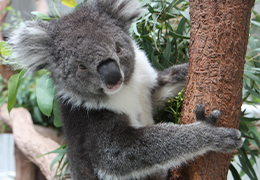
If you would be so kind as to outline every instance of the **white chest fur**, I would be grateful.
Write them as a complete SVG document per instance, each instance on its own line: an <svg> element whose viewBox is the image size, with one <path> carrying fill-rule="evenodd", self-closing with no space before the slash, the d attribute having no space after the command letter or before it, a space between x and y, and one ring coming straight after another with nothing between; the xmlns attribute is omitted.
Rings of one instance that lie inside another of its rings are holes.
<svg viewBox="0 0 260 180"><path fill-rule="evenodd" d="M153 124L152 112L151 99L151 90L154 85L156 81L157 76L157 72L152 68L148 60L143 51L142 51L135 47L136 58L136 62L134 71L133 76L128 84L123 86L119 92L110 95L110 100L105 103L105 107L118 112L127 114L130 118L130 124L134 127L140 127L148 125Z"/></svg>

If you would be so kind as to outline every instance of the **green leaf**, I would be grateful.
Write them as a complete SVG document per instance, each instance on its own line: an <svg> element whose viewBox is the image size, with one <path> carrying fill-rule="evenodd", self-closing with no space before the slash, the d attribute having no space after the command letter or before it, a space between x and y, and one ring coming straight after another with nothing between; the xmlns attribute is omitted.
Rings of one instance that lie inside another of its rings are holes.
<svg viewBox="0 0 260 180"><path fill-rule="evenodd" d="M241 120L241 121L250 122L256 121L260 120L260 118L251 118L243 117L242 115Z"/></svg>
<svg viewBox="0 0 260 180"><path fill-rule="evenodd" d="M37 17L42 20L47 21L54 19L45 14L41 12L37 11L33 11L33 12L30 13L34 15Z"/></svg>
<svg viewBox="0 0 260 180"><path fill-rule="evenodd" d="M40 109L44 115L49 116L50 116L51 113L53 108L53 103L55 91L53 86L53 82L49 74L47 74L43 76L38 80L36 88L36 92L37 102Z"/></svg>
<svg viewBox="0 0 260 180"><path fill-rule="evenodd" d="M183 35L182 34L184 31L185 25L187 21L187 20L184 16L180 21L178 25L178 27L176 31L176 35L177 34Z"/></svg>
<svg viewBox="0 0 260 180"><path fill-rule="evenodd" d="M166 47L164 53L164 57L168 58L166 59L169 60L170 59L171 47L171 43L169 39L167 39L167 42Z"/></svg>
<svg viewBox="0 0 260 180"><path fill-rule="evenodd" d="M190 14L188 12L180 11L180 12L183 16L184 17L189 21L190 21Z"/></svg>
<svg viewBox="0 0 260 180"><path fill-rule="evenodd" d="M253 15L254 13L254 17L258 23L259 21L260 23L260 17L258 13L253 9L252 8Z"/></svg>
<svg viewBox="0 0 260 180"><path fill-rule="evenodd" d="M33 114L32 115L34 119L34 121L38 123L39 124L43 124L43 120L41 112L38 106L34 106L36 107L33 107Z"/></svg>
<svg viewBox="0 0 260 180"><path fill-rule="evenodd" d="M62 0L62 4L66 5L65 6L73 8L77 6L77 4L75 0Z"/></svg>
<svg viewBox="0 0 260 180"><path fill-rule="evenodd" d="M259 27L260 27L260 22L254 21L256 20L251 20L251 23Z"/></svg>
<svg viewBox="0 0 260 180"><path fill-rule="evenodd" d="M259 149L260 149L260 137L258 136L253 132L252 133L253 137L255 142ZM255 125L254 127L256 128Z"/></svg>
<svg viewBox="0 0 260 180"><path fill-rule="evenodd" d="M260 84L260 78L253 73L252 73L249 71L245 69L244 74L244 75L253 80Z"/></svg>
<svg viewBox="0 0 260 180"><path fill-rule="evenodd" d="M53 111L54 115L54 123L55 127L61 127L62 125L61 116L59 103L55 100L54 103Z"/></svg>
<svg viewBox="0 0 260 180"><path fill-rule="evenodd" d="M5 133L5 131L7 127L7 125L6 124L2 124L0 121L0 124L2 128L1 129L1 133Z"/></svg>
<svg viewBox="0 0 260 180"><path fill-rule="evenodd" d="M182 35L181 35L170 30L170 32L169 30L170 34L178 38L185 39L190 39L190 37Z"/></svg>
<svg viewBox="0 0 260 180"><path fill-rule="evenodd" d="M8 110L9 114L10 112L14 106L16 102L16 98L18 90L20 85L21 79L22 78L26 71L24 68L19 74L16 74L11 77L10 78L8 82Z"/></svg>
<svg viewBox="0 0 260 180"><path fill-rule="evenodd" d="M12 49L10 45L4 41L1 41L0 44L0 50L2 51L0 51L3 56L7 57L12 55Z"/></svg>
<svg viewBox="0 0 260 180"><path fill-rule="evenodd" d="M64 156L66 154L61 154L63 153L59 154L55 157L50 166L50 169L51 171L54 165L55 164L61 160Z"/></svg>
<svg viewBox="0 0 260 180"><path fill-rule="evenodd" d="M163 67L167 67L166 68L170 66L171 65L173 64L170 62L171 45L170 39L169 41L167 38L167 42L165 50L163 54L163 62L162 63Z"/></svg>
<svg viewBox="0 0 260 180"><path fill-rule="evenodd" d="M184 1L185 0L173 0L172 3L169 4L165 11L167 12L170 11L174 6L176 9L180 9L175 5L177 5Z"/></svg>
<svg viewBox="0 0 260 180"><path fill-rule="evenodd" d="M230 170L233 176L234 180L241 180L241 179L237 171L233 165L231 163L229 169Z"/></svg>
<svg viewBox="0 0 260 180"><path fill-rule="evenodd" d="M244 133L247 133L249 130L246 124L244 123L246 122L240 121L239 130Z"/></svg>
<svg viewBox="0 0 260 180"><path fill-rule="evenodd" d="M257 178L256 174L250 162L246 153L245 149L241 148L238 151L240 155L239 158L240 162L242 166L241 167L244 172L248 175L250 179L254 180L254 179L256 180Z"/></svg>
<svg viewBox="0 0 260 180"><path fill-rule="evenodd" d="M63 167L67 167L65 169L61 175L62 178L67 172L69 168L68 162L68 158L67 155L64 161L64 163L61 169L62 170L65 168Z"/></svg>
<svg viewBox="0 0 260 180"><path fill-rule="evenodd" d="M164 70L164 67L158 62L158 58L155 56L154 55L154 50L151 54L151 58L152 66L159 70Z"/></svg>
<svg viewBox="0 0 260 180"><path fill-rule="evenodd" d="M255 97L260 99L260 94L255 91L246 84L244 84L244 86L251 94L251 95L255 96Z"/></svg>

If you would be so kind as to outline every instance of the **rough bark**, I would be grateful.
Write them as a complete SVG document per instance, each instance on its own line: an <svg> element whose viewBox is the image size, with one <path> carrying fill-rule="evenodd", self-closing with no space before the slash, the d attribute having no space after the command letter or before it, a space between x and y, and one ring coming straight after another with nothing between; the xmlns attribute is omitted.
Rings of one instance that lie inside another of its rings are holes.
<svg viewBox="0 0 260 180"><path fill-rule="evenodd" d="M48 138L46 138L41 135L34 129L30 113L26 109L22 108L15 108L10 112L10 117L7 110L7 106L5 103L0 109L0 116L2 121L6 124L12 128L13 133L15 142L17 146L26 157L40 168L42 172L48 180L54 179L55 171L57 168L57 164L53 166L52 170L50 170L50 165L53 160L57 155L55 154L51 154L43 156L42 155L58 148L59 144L52 140Z"/></svg>
<svg viewBox="0 0 260 180"><path fill-rule="evenodd" d="M218 122L218 126L238 128L241 114L242 96L242 83L244 64L248 40L251 10L254 4L254 0L190 0L191 29L189 70L186 89L181 123L188 124L195 121L194 109L200 104L204 104L207 115L214 109L219 109L222 113L221 118ZM172 179L195 180L210 179L219 180L226 179L232 154L214 153L212 152L200 158L198 158L188 166L177 172L172 174Z"/></svg>

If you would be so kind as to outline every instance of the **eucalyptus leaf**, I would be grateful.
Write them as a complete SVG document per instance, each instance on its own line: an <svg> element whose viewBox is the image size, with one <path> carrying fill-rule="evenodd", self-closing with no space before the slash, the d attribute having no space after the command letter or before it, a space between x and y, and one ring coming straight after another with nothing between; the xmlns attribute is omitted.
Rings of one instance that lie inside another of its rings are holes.
<svg viewBox="0 0 260 180"><path fill-rule="evenodd" d="M63 165L61 169L62 170L65 168L63 167L67 167L65 169L62 173L61 176L62 178L68 171L69 167L68 162L68 158L66 157Z"/></svg>
<svg viewBox="0 0 260 180"><path fill-rule="evenodd" d="M256 174L249 160L245 150L242 148L241 148L238 150L240 155L239 154L239 159L242 166L241 167L244 172L249 176L250 179L251 177L251 180L256 180L257 178Z"/></svg>
<svg viewBox="0 0 260 180"><path fill-rule="evenodd" d="M183 35L181 34L184 32L186 21L187 23L187 19L183 17L180 21L178 25L178 27L176 31L176 35L177 34Z"/></svg>
<svg viewBox="0 0 260 180"><path fill-rule="evenodd" d="M158 62L158 58L155 56L154 55L154 50L151 54L152 66L156 68L157 69L162 70L165 68Z"/></svg>
<svg viewBox="0 0 260 180"><path fill-rule="evenodd" d="M244 123L246 122L240 121L239 130L242 132L248 132L249 130L246 124Z"/></svg>
<svg viewBox="0 0 260 180"><path fill-rule="evenodd" d="M1 55L5 56L6 57L13 55L12 54L12 49L10 45L4 41L0 41L0 49Z"/></svg>
<svg viewBox="0 0 260 180"><path fill-rule="evenodd" d="M251 95L255 96L255 97L260 99L260 94L255 91L255 90L251 88L246 84L244 84L244 86L251 94Z"/></svg>
<svg viewBox="0 0 260 180"><path fill-rule="evenodd" d="M179 34L172 31L169 31L171 35L172 35L178 38L185 39L190 39L190 37Z"/></svg>
<svg viewBox="0 0 260 180"><path fill-rule="evenodd" d="M54 100L53 115L54 113L54 123L55 127L61 127L62 125L62 123L61 116L59 102L58 104L57 100Z"/></svg>
<svg viewBox="0 0 260 180"><path fill-rule="evenodd" d="M251 23L259 27L260 27L260 22L254 21L256 20L251 20Z"/></svg>
<svg viewBox="0 0 260 180"><path fill-rule="evenodd" d="M37 81L36 91L37 103L40 109L44 115L49 116L50 116L51 113L53 108L53 103L55 91L53 86L53 82L49 74L47 74L43 76Z"/></svg>
<svg viewBox="0 0 260 180"><path fill-rule="evenodd" d="M260 118L252 118L244 117L245 116L241 117L241 120L244 121L248 122L252 122L260 120Z"/></svg>
<svg viewBox="0 0 260 180"><path fill-rule="evenodd" d="M32 11L31 14L35 15L37 17L42 20L47 21L54 19L45 14L41 12L37 11Z"/></svg>
<svg viewBox="0 0 260 180"><path fill-rule="evenodd" d="M234 178L234 180L241 180L241 176L240 178L239 174L235 168L232 163L231 163L229 168Z"/></svg>
<svg viewBox="0 0 260 180"><path fill-rule="evenodd" d="M259 149L260 149L260 139L259 135L257 135L253 132L252 134L255 142Z"/></svg>
<svg viewBox="0 0 260 180"><path fill-rule="evenodd" d="M244 75L251 79L260 84L260 80L259 76L258 76L254 74L249 71L245 70L244 73Z"/></svg>
<svg viewBox="0 0 260 180"><path fill-rule="evenodd" d="M184 17L189 21L190 21L190 14L188 12L180 11L180 12L183 16Z"/></svg>
<svg viewBox="0 0 260 180"><path fill-rule="evenodd" d="M51 171L54 165L55 164L61 160L64 156L64 154L58 154L51 163L50 165L50 169Z"/></svg>
<svg viewBox="0 0 260 180"><path fill-rule="evenodd" d="M74 0L62 0L62 4L66 5L65 6L73 8L77 6L77 2Z"/></svg>
<svg viewBox="0 0 260 180"><path fill-rule="evenodd" d="M19 74L14 74L16 75L11 76L8 82L8 110L9 114L11 110L14 106L16 102L16 98L17 94L21 81L21 80L24 75L26 71L24 68Z"/></svg>

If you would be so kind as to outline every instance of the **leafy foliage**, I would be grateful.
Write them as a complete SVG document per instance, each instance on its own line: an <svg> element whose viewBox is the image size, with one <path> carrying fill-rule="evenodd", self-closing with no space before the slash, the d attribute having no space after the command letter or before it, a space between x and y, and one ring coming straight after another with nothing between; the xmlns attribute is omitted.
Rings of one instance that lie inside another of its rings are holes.
<svg viewBox="0 0 260 180"><path fill-rule="evenodd" d="M149 10L131 26L131 31L140 48L144 50L155 68L162 70L172 65L180 63L188 62L189 56L188 54L190 26L188 10L189 4L187 0L143 0L144 5ZM61 123L58 104L54 97L55 92L52 86L52 82L49 77L49 73L45 71L39 71L33 78L29 73L24 75L25 71L21 71L13 76L8 85L9 89L8 102L9 110L15 106L22 106L28 108L31 113L35 123L45 125L53 124L57 127L62 127ZM259 33L260 21L259 15L253 11L255 17L252 21L251 35L249 39L249 46L245 65L243 95L243 102L248 104L259 105L260 101L260 37L253 34ZM248 117L244 111L242 115L239 128L245 140L243 147L238 150L239 164L242 170L239 174L232 164L229 166L235 180L240 180L245 173L251 180L256 180L257 178L255 171L252 167L259 155L260 143L260 139L255 124L260 118ZM183 91L176 98L172 98L166 103L166 107L162 110L157 112L155 118L156 122L168 122L179 123L183 97ZM52 164L59 163L59 167L56 172L61 180L65 175L68 168L68 160L66 156L67 149L67 145L61 145L61 147L49 153L58 153L57 157L54 159ZM12 52L10 46L4 42L0 42L0 46L2 57L0 57L3 63L13 64L12 57ZM6 82L0 78L0 88L2 92L1 102L7 101L6 96L7 92L6 87ZM38 12L31 12L40 19L49 21L54 18ZM74 0L62 0L63 4L68 6L77 8L80 4L77 5ZM251 148L254 144L254 149Z"/></svg>
<svg viewBox="0 0 260 180"><path fill-rule="evenodd" d="M186 11L188 7L188 2L183 0L168 1L164 0L165 1L145 1L148 3L144 6L148 8L148 12L140 19L132 25L132 30L134 33L134 38L138 43L140 47L144 50L151 61L152 65L157 69L161 70L175 64L181 63L188 62L189 31L190 27L188 15Z"/></svg>

